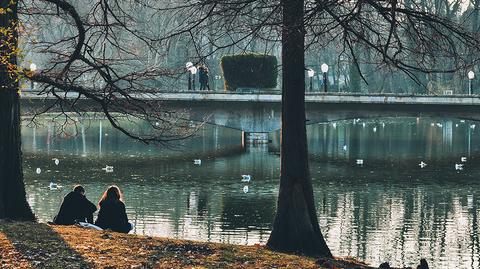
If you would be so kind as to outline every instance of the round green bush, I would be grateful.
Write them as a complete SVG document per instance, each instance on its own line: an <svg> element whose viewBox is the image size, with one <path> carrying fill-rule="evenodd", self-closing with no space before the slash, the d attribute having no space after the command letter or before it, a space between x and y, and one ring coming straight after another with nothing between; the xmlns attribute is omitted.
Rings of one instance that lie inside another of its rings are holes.
<svg viewBox="0 0 480 269"><path fill-rule="evenodd" d="M229 91L235 91L239 88L275 88L277 84L278 71L277 66L277 59L275 56L262 54L248 53L244 54L223 56L221 60L221 66L225 83L225 89Z"/></svg>

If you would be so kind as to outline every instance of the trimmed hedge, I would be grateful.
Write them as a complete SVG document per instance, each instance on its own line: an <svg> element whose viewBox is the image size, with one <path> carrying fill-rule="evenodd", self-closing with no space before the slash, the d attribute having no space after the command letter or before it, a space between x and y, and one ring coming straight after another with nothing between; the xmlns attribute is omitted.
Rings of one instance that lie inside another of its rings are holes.
<svg viewBox="0 0 480 269"><path fill-rule="evenodd" d="M221 66L224 78L225 89L229 91L234 91L238 88L275 88L277 85L278 70L277 69L277 59L275 56L262 54L247 53L247 54L224 56L221 59Z"/></svg>

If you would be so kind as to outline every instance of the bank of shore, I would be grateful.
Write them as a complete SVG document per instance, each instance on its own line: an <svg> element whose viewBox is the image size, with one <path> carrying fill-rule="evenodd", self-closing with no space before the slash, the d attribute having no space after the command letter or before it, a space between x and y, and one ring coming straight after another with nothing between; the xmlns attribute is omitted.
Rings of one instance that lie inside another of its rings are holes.
<svg viewBox="0 0 480 269"><path fill-rule="evenodd" d="M120 268L266 268L368 268L375 268L348 259L344 260L340 259L328 261L274 252L268 250L262 245L246 246L200 242L133 235L128 235L111 232L98 231L69 226L51 226L47 224L36 223L0 221L0 268L103 268L107 269Z"/></svg>

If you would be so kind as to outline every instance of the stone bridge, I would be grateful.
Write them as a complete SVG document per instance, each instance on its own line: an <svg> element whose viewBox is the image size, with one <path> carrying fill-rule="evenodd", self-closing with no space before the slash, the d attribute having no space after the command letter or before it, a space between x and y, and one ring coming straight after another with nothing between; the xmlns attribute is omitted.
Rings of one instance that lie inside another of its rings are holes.
<svg viewBox="0 0 480 269"><path fill-rule="evenodd" d="M472 95L454 95L440 96L380 94L372 95L359 94L319 93L309 94L305 96L307 124L358 118L399 117L439 117L458 118L474 120L480 120L480 96ZM154 102L161 102L172 109L180 111L184 111L189 120L196 121L205 121L212 124L240 130L251 133L265 133L279 130L281 126L281 94L248 93L188 92L162 93L135 96L138 98ZM24 93L22 97L23 111L29 112L28 107L42 107L54 101L54 97L38 95L31 93ZM78 106L90 101L84 99L79 99ZM75 98L75 94L71 94L71 99Z"/></svg>

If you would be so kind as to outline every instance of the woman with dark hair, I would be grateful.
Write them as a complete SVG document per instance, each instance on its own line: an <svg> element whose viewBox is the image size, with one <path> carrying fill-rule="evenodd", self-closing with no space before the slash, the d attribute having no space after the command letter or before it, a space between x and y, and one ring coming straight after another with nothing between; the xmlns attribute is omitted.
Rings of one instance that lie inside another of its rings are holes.
<svg viewBox="0 0 480 269"><path fill-rule="evenodd" d="M122 194L120 190L117 186L110 186L104 193L101 198L99 202L99 209L98 217L95 224L103 229L110 229L116 232L127 233L133 228L131 223L128 222L128 218L126 213L125 204L123 203L123 199Z"/></svg>

